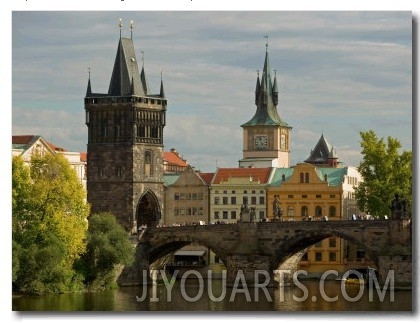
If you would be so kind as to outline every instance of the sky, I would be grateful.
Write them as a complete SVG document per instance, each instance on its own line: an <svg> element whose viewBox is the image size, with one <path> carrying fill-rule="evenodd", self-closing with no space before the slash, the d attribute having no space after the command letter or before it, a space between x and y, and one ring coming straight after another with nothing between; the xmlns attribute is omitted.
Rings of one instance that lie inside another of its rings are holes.
<svg viewBox="0 0 420 323"><path fill-rule="evenodd" d="M133 39L138 61L144 54L144 67L152 93L159 93L161 70L167 101L167 124L164 130L164 151L174 148L195 168L207 172L215 171L216 167L238 167L238 162L242 157L242 124L251 119L255 112L254 93L258 69L262 71L268 37L268 50L272 72L276 71L279 84L278 115L291 126L291 165L302 162L307 158L322 134L335 149L341 162L345 165L357 166L361 160L360 131L374 130L380 138L390 136L398 138L406 150L412 150L412 13L408 11L169 11L13 11L12 16L12 135L37 134L69 151L86 151L87 128L84 122L84 100L90 67L92 92L107 93L119 39L119 18L123 21L122 36L130 37L129 21L134 20Z"/></svg>

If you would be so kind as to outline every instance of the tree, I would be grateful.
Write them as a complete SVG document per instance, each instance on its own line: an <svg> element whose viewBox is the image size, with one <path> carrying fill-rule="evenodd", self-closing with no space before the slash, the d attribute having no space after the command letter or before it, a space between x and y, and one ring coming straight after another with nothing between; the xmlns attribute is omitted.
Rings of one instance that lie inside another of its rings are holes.
<svg viewBox="0 0 420 323"><path fill-rule="evenodd" d="M114 287L115 281L115 270L117 265L127 265L131 264L134 258L134 249L129 235L126 231L116 220L115 216L110 213L100 213L89 216L89 222L86 252L79 261L78 268L82 271L85 278L85 282L91 289L95 289L109 287Z"/></svg>
<svg viewBox="0 0 420 323"><path fill-rule="evenodd" d="M366 132L361 132L361 144L363 157L358 169L363 178L363 182L358 185L355 189L355 195L359 209L373 215L381 217L390 214L390 204L396 194L407 201L408 208L408 216L411 217L412 187L412 151L402 151L400 155L401 144L396 138L388 137L386 143L382 137L380 140L374 132L371 130Z"/></svg>
<svg viewBox="0 0 420 323"><path fill-rule="evenodd" d="M85 242L87 227L87 217L89 213L89 206L85 200L85 191L78 179L76 173L64 157L60 155L33 155L29 168L20 157L13 157L12 164L12 223L13 255L13 278L14 288L20 291L32 293L55 292L62 292L74 288L78 283L77 274L73 269L74 262L85 250Z"/></svg>

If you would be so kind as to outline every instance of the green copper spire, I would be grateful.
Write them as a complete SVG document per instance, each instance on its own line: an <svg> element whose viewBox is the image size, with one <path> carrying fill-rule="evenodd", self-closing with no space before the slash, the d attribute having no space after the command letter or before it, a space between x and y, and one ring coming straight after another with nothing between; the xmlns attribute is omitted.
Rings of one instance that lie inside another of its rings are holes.
<svg viewBox="0 0 420 323"><path fill-rule="evenodd" d="M266 52L263 71L261 78L261 83L258 73L255 95L255 102L257 109L253 118L241 126L273 125L290 126L281 119L277 111L278 97L278 91L276 75L274 76L274 85L271 78L271 73L269 64L268 43L266 45Z"/></svg>

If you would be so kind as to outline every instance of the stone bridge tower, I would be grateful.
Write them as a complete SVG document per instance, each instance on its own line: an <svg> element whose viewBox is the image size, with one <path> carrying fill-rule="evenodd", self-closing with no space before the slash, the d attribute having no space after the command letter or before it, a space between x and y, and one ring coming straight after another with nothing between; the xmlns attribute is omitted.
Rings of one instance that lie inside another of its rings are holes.
<svg viewBox="0 0 420 323"><path fill-rule="evenodd" d="M91 205L91 213L110 212L114 214L119 222L130 232L136 232L141 225L155 226L159 223L163 209L163 129L165 125L167 101L165 97L162 79L159 93L151 94L144 69L144 59L141 57L141 72L139 72L139 66L132 37L133 33L133 21L130 25L131 33L131 38L121 37L122 22L120 19L120 36L109 88L107 93L93 93L91 87L90 71L86 95L84 101L88 133L87 156L87 199Z"/></svg>

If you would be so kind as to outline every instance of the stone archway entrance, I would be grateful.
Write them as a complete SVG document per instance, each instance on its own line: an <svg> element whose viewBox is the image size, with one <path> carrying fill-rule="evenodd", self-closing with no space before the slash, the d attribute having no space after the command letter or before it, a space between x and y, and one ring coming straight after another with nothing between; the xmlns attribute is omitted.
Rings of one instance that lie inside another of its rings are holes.
<svg viewBox="0 0 420 323"><path fill-rule="evenodd" d="M156 196L153 192L149 190L142 195L139 200L137 207L136 218L137 226L137 230L142 226L152 227L156 227L159 223L161 211L160 210L160 206L158 200Z"/></svg>

